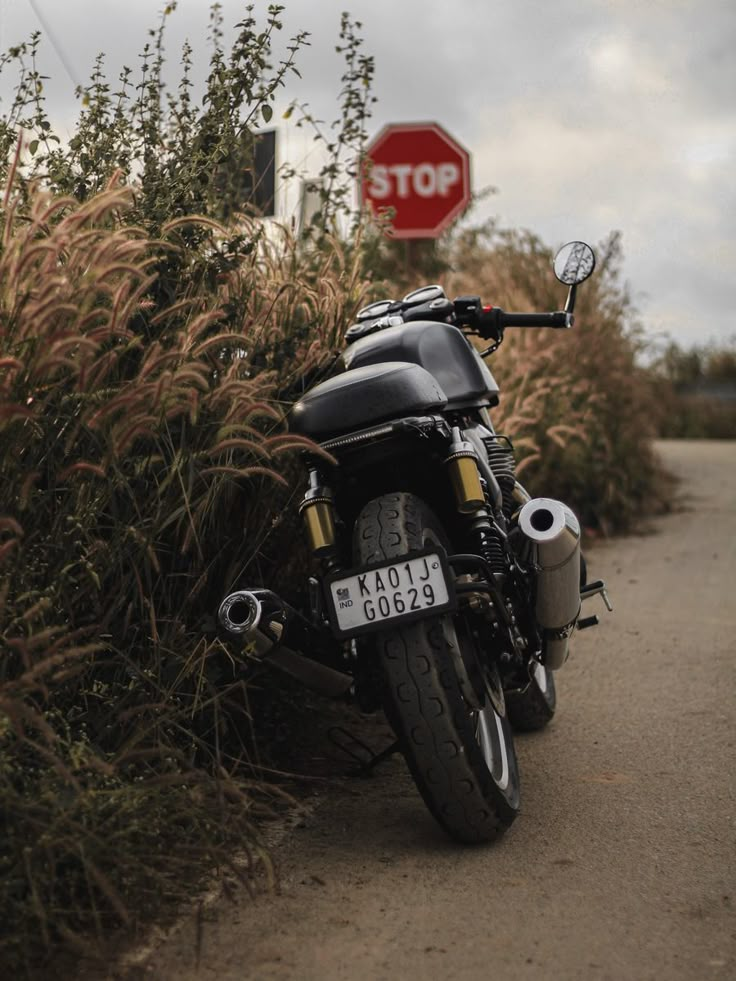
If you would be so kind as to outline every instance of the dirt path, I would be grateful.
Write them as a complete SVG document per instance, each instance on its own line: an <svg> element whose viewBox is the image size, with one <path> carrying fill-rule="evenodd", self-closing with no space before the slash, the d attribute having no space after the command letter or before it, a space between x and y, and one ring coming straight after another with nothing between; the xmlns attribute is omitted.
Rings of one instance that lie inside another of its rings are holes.
<svg viewBox="0 0 736 981"><path fill-rule="evenodd" d="M546 733L518 738L524 812L499 845L471 849L454 846L435 828L398 758L385 763L373 779L348 781L278 847L282 894L234 905L223 900L205 918L197 967L194 924L186 923L149 961L147 976L164 979L289 979L293 981L385 979L655 979L663 981L736 977L734 797L736 722L736 610L732 596L736 578L736 443L664 443L665 462L684 479L693 509L656 521L656 535L619 540L593 550L590 573L607 579L616 611L597 628L576 636L570 662L558 676L560 708Z"/></svg>

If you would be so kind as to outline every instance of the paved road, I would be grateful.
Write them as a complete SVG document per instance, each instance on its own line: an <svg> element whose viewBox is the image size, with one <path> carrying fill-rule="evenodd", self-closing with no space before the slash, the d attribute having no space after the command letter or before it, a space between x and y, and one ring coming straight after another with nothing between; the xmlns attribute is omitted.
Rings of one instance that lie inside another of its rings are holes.
<svg viewBox="0 0 736 981"><path fill-rule="evenodd" d="M204 926L199 967L195 965L193 929L188 923L151 959L148 976L166 979L289 979L293 981L385 979L617 979L715 979L736 977L734 797L736 722L736 607L736 443L675 443L661 446L667 464L683 478L690 509L653 522L654 534L614 541L592 551L591 574L607 578L616 611L597 629L577 635L570 660L558 677L561 707L547 732L518 739L524 811L499 845L470 849L453 846L434 828L399 760L389 761L372 781L354 781L332 795L280 846L281 896L216 905Z"/></svg>

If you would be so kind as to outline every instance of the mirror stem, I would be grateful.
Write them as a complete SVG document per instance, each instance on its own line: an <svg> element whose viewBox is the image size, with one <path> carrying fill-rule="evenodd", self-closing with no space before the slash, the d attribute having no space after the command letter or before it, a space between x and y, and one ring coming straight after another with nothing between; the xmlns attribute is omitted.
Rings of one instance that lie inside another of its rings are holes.
<svg viewBox="0 0 736 981"><path fill-rule="evenodd" d="M572 314L575 304L577 284L572 284L569 289L569 290L564 311L566 313Z"/></svg>

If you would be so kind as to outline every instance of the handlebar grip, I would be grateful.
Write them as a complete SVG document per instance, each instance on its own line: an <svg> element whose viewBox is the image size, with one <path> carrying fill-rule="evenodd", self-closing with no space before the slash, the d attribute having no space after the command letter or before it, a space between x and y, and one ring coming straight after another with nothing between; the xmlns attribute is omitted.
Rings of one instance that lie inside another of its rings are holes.
<svg viewBox="0 0 736 981"><path fill-rule="evenodd" d="M544 313L508 313L498 307L485 307L476 313L474 323L482 337L487 339L494 338L497 342L502 338L504 330L508 327L559 328L566 328L572 326L573 320L572 315L564 311Z"/></svg>
<svg viewBox="0 0 736 981"><path fill-rule="evenodd" d="M572 316L563 311L544 313L507 313L500 310L499 321L502 328L510 327L551 328L566 328L572 325Z"/></svg>

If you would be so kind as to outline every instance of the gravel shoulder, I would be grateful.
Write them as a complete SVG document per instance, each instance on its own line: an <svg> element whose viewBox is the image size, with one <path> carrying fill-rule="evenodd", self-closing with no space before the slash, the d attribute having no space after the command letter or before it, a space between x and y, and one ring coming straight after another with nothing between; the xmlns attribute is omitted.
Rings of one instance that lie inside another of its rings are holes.
<svg viewBox="0 0 736 981"><path fill-rule="evenodd" d="M400 758L391 758L369 779L340 780L275 848L281 883L279 894L216 900L203 916L187 918L146 960L142 975L163 979L289 979L330 981L419 977L431 979L665 979L718 979L736 976L734 794L736 723L736 610L731 591L736 580L736 442L675 442L658 444L667 465L682 479L683 510L652 522L652 533L598 545L589 556L590 578L606 578L616 612L610 616L592 599L585 612L600 612L601 627L576 635L570 660L557 677L560 702L557 716L545 733L518 737L524 812L497 845L471 848L454 845L437 829L424 808ZM362 729L379 747L387 742L386 728L376 719Z"/></svg>

